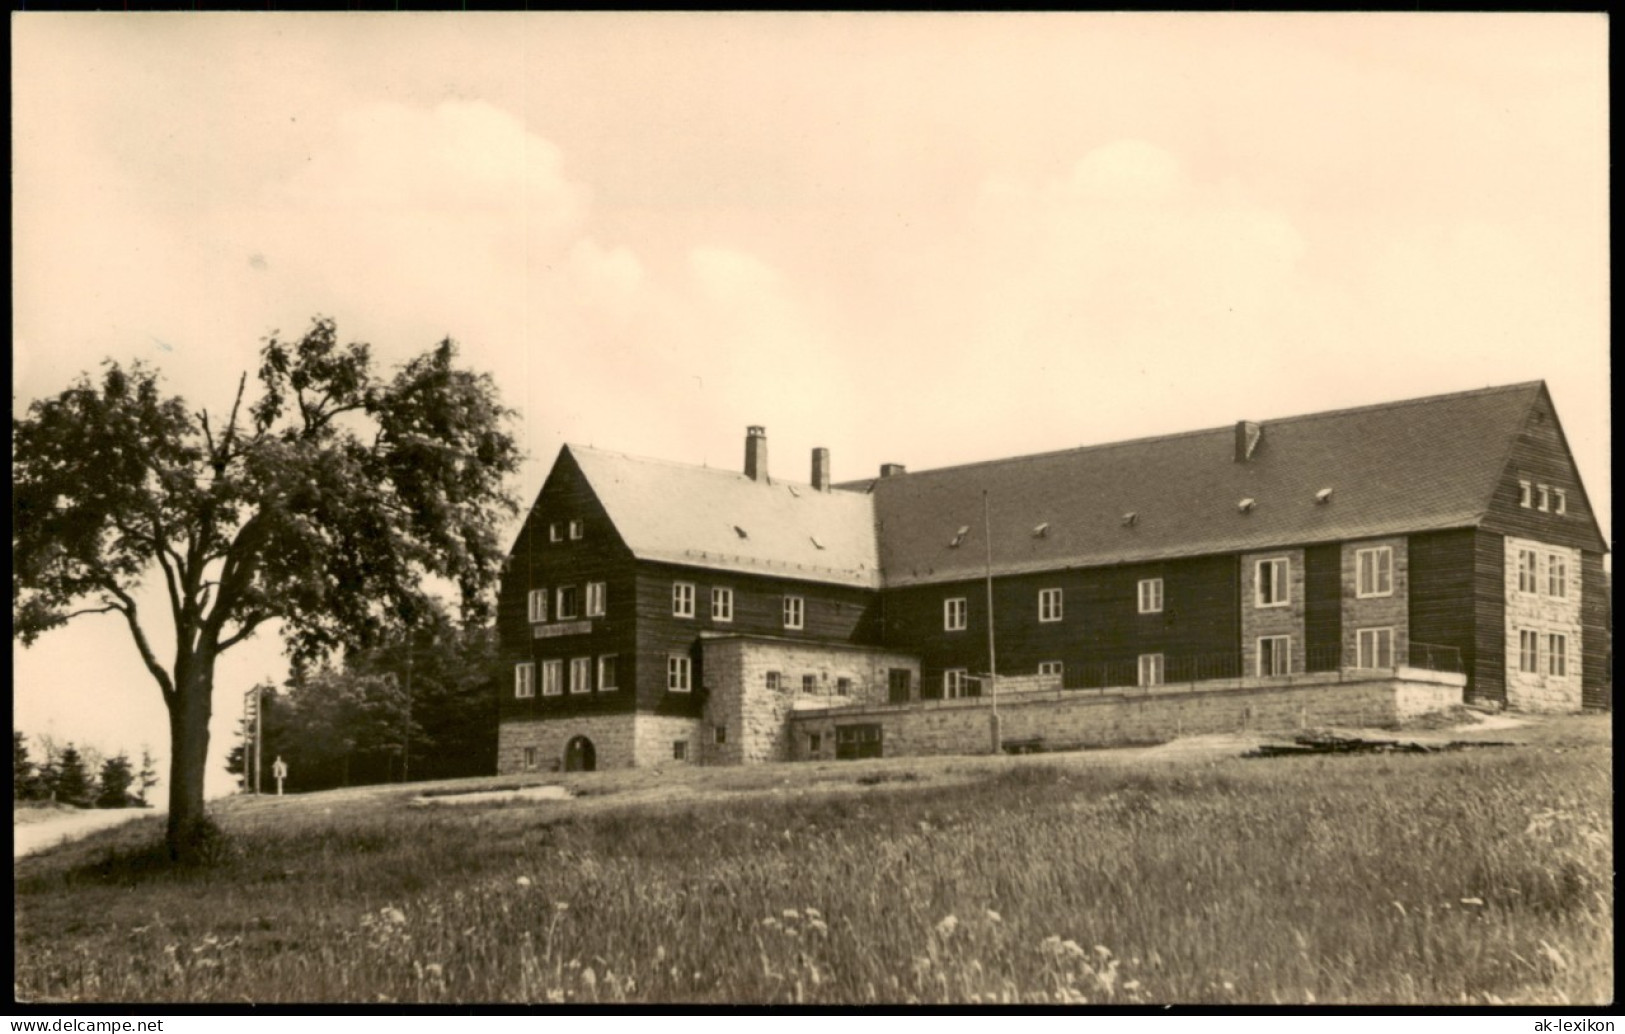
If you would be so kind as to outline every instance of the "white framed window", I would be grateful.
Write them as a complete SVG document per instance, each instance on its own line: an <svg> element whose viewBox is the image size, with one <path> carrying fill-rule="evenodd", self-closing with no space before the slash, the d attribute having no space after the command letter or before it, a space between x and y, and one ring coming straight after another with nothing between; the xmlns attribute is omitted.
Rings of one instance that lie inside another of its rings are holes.
<svg viewBox="0 0 1625 1034"><path fill-rule="evenodd" d="M1138 583L1138 613L1143 614L1159 613L1163 611L1163 590L1164 584L1162 578L1141 579Z"/></svg>
<svg viewBox="0 0 1625 1034"><path fill-rule="evenodd" d="M1260 637L1257 641L1257 673L1260 677L1289 674L1291 670L1291 637L1287 635Z"/></svg>
<svg viewBox="0 0 1625 1034"><path fill-rule="evenodd" d="M563 527L560 523L554 522L549 525L549 541L555 543L563 541Z"/></svg>
<svg viewBox="0 0 1625 1034"><path fill-rule="evenodd" d="M802 597L796 596L784 596L783 601L783 626L787 629L802 629L804 620L804 601Z"/></svg>
<svg viewBox="0 0 1625 1034"><path fill-rule="evenodd" d="M606 582L589 582L586 586L586 617L596 617L603 616L606 611Z"/></svg>
<svg viewBox="0 0 1625 1034"><path fill-rule="evenodd" d="M721 745L727 743L727 730L726 725L719 724L713 727L713 740L714 744Z"/></svg>
<svg viewBox="0 0 1625 1034"><path fill-rule="evenodd" d="M672 750L672 755L674 760L683 761L687 759L687 748L688 744L686 740L673 741Z"/></svg>
<svg viewBox="0 0 1625 1034"><path fill-rule="evenodd" d="M530 698L535 696L535 664L530 662L516 664L515 669L514 690L516 698Z"/></svg>
<svg viewBox="0 0 1625 1034"><path fill-rule="evenodd" d="M1535 630L1520 630L1519 637L1519 672L1538 674L1540 669L1539 662L1539 645L1540 635Z"/></svg>
<svg viewBox="0 0 1625 1034"><path fill-rule="evenodd" d="M732 622L734 615L734 594L732 588L720 587L714 587L711 591L711 618L716 621L723 622Z"/></svg>
<svg viewBox="0 0 1625 1034"><path fill-rule="evenodd" d="M802 692L808 694L813 694L817 692L818 684L817 676L813 674L804 674L802 678Z"/></svg>
<svg viewBox="0 0 1625 1034"><path fill-rule="evenodd" d="M1043 623L1061 622L1063 611L1063 592L1061 588L1040 589L1038 599L1039 621Z"/></svg>
<svg viewBox="0 0 1625 1034"><path fill-rule="evenodd" d="M1138 685L1142 687L1161 686L1164 682L1164 655L1160 653L1138 655Z"/></svg>
<svg viewBox="0 0 1625 1034"><path fill-rule="evenodd" d="M574 694L583 694L592 692L592 659L588 657L571 658L569 673L569 693Z"/></svg>
<svg viewBox="0 0 1625 1034"><path fill-rule="evenodd" d="M1043 661L1038 664L1038 674L1043 675L1047 675L1064 676L1064 662L1057 660L1052 661Z"/></svg>
<svg viewBox="0 0 1625 1034"><path fill-rule="evenodd" d="M1547 559L1547 594L1552 597L1559 598L1567 598L1566 557L1560 554L1548 554Z"/></svg>
<svg viewBox="0 0 1625 1034"><path fill-rule="evenodd" d="M1518 591L1522 593L1533 594L1537 593L1539 588L1538 571L1538 555L1535 550L1519 549L1517 554L1518 572Z"/></svg>
<svg viewBox="0 0 1625 1034"><path fill-rule="evenodd" d="M525 747L523 751L523 766L527 769L533 769L537 767L537 748L533 747Z"/></svg>
<svg viewBox="0 0 1625 1034"><path fill-rule="evenodd" d="M1547 651L1546 675L1556 677L1566 677L1566 635L1557 633L1548 634L1546 641Z"/></svg>
<svg viewBox="0 0 1625 1034"><path fill-rule="evenodd" d="M575 519L568 522L568 532L570 540L581 540L584 536L584 522L579 519Z"/></svg>
<svg viewBox="0 0 1625 1034"><path fill-rule="evenodd" d="M556 589L556 616L561 621L575 618L578 614L578 588L574 586L567 586Z"/></svg>
<svg viewBox="0 0 1625 1034"><path fill-rule="evenodd" d="M1552 490L1553 508L1552 512L1559 515L1566 514L1566 493L1563 489L1553 488Z"/></svg>
<svg viewBox="0 0 1625 1034"><path fill-rule="evenodd" d="M528 594L528 618L531 623L542 623L548 621L548 590L544 588L530 590Z"/></svg>
<svg viewBox="0 0 1625 1034"><path fill-rule="evenodd" d="M1391 627L1359 629L1357 633L1357 652L1356 667L1363 669L1388 669L1394 667L1393 631Z"/></svg>
<svg viewBox="0 0 1625 1034"><path fill-rule="evenodd" d="M668 655L668 691L686 693L691 691L691 658L684 655Z"/></svg>
<svg viewBox="0 0 1625 1034"><path fill-rule="evenodd" d="M695 588L692 583L680 582L674 582L672 588L672 613L674 617L693 618L695 611Z"/></svg>
<svg viewBox="0 0 1625 1034"><path fill-rule="evenodd" d="M968 620L968 598L949 598L944 600L944 629L948 631L957 631L966 629Z"/></svg>
<svg viewBox="0 0 1625 1034"><path fill-rule="evenodd" d="M562 676L563 672L562 659L544 660L541 667L542 683L542 696L557 696L562 694Z"/></svg>
<svg viewBox="0 0 1625 1034"><path fill-rule="evenodd" d="M1519 506L1525 508L1530 508L1533 504L1533 484L1527 480L1519 480Z"/></svg>
<svg viewBox="0 0 1625 1034"><path fill-rule="evenodd" d="M598 658L598 688L600 692L613 692L618 690L618 655L603 655Z"/></svg>
<svg viewBox="0 0 1625 1034"><path fill-rule="evenodd" d="M943 676L943 699L957 699L969 695L969 681L968 670L963 668L945 670Z"/></svg>
<svg viewBox="0 0 1625 1034"><path fill-rule="evenodd" d="M1290 602L1289 593L1289 558L1281 557L1257 561L1255 568L1255 603L1258 608L1285 606Z"/></svg>
<svg viewBox="0 0 1625 1034"><path fill-rule="evenodd" d="M777 691L783 688L782 674L777 671L767 671L765 677L766 689L773 691Z"/></svg>
<svg viewBox="0 0 1625 1034"><path fill-rule="evenodd" d="M1537 486L1538 500L1537 509L1543 512L1548 512L1550 507L1550 489L1548 485L1541 484Z"/></svg>
<svg viewBox="0 0 1625 1034"><path fill-rule="evenodd" d="M1383 546L1356 550L1357 588L1357 597L1363 598L1392 596L1393 592L1393 547Z"/></svg>

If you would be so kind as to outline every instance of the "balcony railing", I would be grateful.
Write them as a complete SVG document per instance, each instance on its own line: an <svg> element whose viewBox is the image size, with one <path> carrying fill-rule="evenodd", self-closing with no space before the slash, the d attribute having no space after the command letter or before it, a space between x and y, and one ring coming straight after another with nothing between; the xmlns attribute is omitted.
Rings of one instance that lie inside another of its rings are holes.
<svg viewBox="0 0 1625 1034"><path fill-rule="evenodd" d="M1240 651L1191 655L1163 655L1160 678L1154 670L1143 667L1139 656L1067 666L1062 683L1066 690L1119 689L1161 684L1182 684L1225 679L1291 677L1295 675L1329 673L1348 678L1374 670L1391 671L1404 667L1451 673L1463 672L1459 648L1411 641L1406 648L1395 650L1389 665L1360 667L1357 656L1346 656L1341 645L1298 650L1271 666L1267 657L1262 665L1257 653L1245 657Z"/></svg>

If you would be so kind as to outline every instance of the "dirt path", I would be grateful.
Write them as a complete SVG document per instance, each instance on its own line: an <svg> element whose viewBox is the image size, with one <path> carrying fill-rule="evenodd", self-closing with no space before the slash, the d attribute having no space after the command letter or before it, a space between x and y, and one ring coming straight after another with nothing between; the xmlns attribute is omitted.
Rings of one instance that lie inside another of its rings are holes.
<svg viewBox="0 0 1625 1034"><path fill-rule="evenodd" d="M125 809L93 810L60 812L46 819L14 825L14 860L37 851L65 842L79 839L95 831L115 826L139 817L162 813L154 809L129 808Z"/></svg>

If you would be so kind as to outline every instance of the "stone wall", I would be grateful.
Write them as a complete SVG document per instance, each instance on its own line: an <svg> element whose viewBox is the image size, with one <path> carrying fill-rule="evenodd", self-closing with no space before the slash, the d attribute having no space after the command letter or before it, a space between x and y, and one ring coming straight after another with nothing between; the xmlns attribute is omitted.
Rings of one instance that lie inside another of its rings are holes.
<svg viewBox="0 0 1625 1034"><path fill-rule="evenodd" d="M705 764L735 764L785 760L790 757L789 717L797 709L836 706L881 706L887 703L889 669L900 668L910 670L911 692L917 694L919 658L896 653L841 645L821 645L762 637L732 636L702 639L703 667L708 694L699 757ZM768 689L768 673L778 672L779 689ZM804 690L803 676L814 676L813 692ZM724 741L716 743L716 729L725 729ZM845 695L840 693L841 679L847 680Z"/></svg>
<svg viewBox="0 0 1625 1034"><path fill-rule="evenodd" d="M1284 731L1323 725L1380 725L1462 703L1465 675L1401 669L1396 675L1366 678L1355 674L1322 673L1299 675L1287 680L1235 680L1225 688L1167 688L1100 693L1073 690L999 701L1002 741L1038 740L1049 749L1161 742L1180 736L1243 730ZM793 759L832 759L838 726L878 723L882 728L884 757L989 752L991 701L973 698L907 707L850 708L825 712L800 711L791 717ZM819 749L810 749L815 736Z"/></svg>
<svg viewBox="0 0 1625 1034"><path fill-rule="evenodd" d="M1396 665L1408 657L1409 635L1409 613L1408 540L1402 537L1343 543L1341 555L1341 614L1342 652L1337 667L1355 667L1358 663L1358 632L1362 629L1391 627L1393 654ZM1392 549L1392 592L1386 596L1358 597L1358 553L1361 549L1388 547Z"/></svg>
<svg viewBox="0 0 1625 1034"><path fill-rule="evenodd" d="M697 760L700 724L696 719L642 714L621 714L503 722L499 725L498 774L563 771L566 745L579 734L592 742L595 752L595 768L600 770L686 763L673 758L673 741L686 740L688 763ZM525 748L535 748L536 765L525 765Z"/></svg>
<svg viewBox="0 0 1625 1034"><path fill-rule="evenodd" d="M1305 596L1305 557L1302 549L1288 549L1242 555L1240 563L1241 587L1240 611L1242 672L1244 676L1257 674L1257 641L1261 636L1291 635L1291 671L1300 673L1306 669ZM1288 603L1280 606L1258 607L1256 592L1258 561L1285 557L1288 561Z"/></svg>
<svg viewBox="0 0 1625 1034"><path fill-rule="evenodd" d="M1582 583L1580 550L1509 536L1505 537L1507 706L1518 710L1552 712L1576 712L1582 709L1582 633L1581 616ZM1519 592L1519 551L1534 550L1539 557L1536 593ZM1536 631L1541 637L1537 673L1521 671L1520 631ZM1561 677L1549 674L1547 635L1557 632L1566 636L1566 672ZM1552 556L1561 557L1566 565L1566 591L1563 597L1548 596L1548 565Z"/></svg>

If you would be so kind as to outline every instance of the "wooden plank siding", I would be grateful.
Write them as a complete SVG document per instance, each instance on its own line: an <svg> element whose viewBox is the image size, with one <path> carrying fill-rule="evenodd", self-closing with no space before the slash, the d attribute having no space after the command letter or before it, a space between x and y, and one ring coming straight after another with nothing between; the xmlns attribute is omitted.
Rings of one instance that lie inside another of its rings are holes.
<svg viewBox="0 0 1625 1034"><path fill-rule="evenodd" d="M1473 664L1469 671L1468 699L1505 703L1507 652L1505 547L1502 535L1480 530L1475 534L1473 570L1474 643Z"/></svg>
<svg viewBox="0 0 1625 1034"><path fill-rule="evenodd" d="M516 699L511 676L499 688L499 713L501 720L519 720L573 714L631 711L635 703L634 559L576 465L566 452L550 473L511 550L498 592L497 622L503 653L510 665L530 660L538 665L534 698ZM536 639L528 617L528 592L533 588L548 589L550 624L557 625L556 590L562 586L578 588L578 620L591 622L591 633ZM563 659L566 680L570 658L592 656L595 692L575 695L543 696L541 692L541 662L548 659ZM610 654L618 656L618 691L597 693L597 658ZM585 595L587 582L606 582L606 612L603 618L585 618ZM568 538L568 521L583 521L583 537L577 541ZM560 523L564 541L550 542L549 525Z"/></svg>
<svg viewBox="0 0 1625 1034"><path fill-rule="evenodd" d="M1547 391L1542 390L1513 446L1509 458L1480 527L1488 531L1596 552L1607 550ZM1520 506L1520 479L1564 490L1566 497L1566 514Z"/></svg>
<svg viewBox="0 0 1625 1034"><path fill-rule="evenodd" d="M1065 686L1099 684L1100 665L1109 665L1114 679L1133 682L1137 657L1146 653L1163 653L1172 679L1176 660L1233 658L1238 655L1239 617L1239 565L1235 556L1216 556L1104 568L1075 569L994 579L998 671L1007 675L1035 674L1041 661L1062 661ZM888 590L884 596L884 638L886 647L921 655L922 697L941 698L944 670L963 667L973 673L988 671L985 581L975 580ZM1141 579L1163 578L1163 612L1138 614L1138 584ZM1050 588L1062 589L1062 621L1039 621L1039 592ZM944 600L963 597L967 603L967 628L958 632L944 629Z"/></svg>
<svg viewBox="0 0 1625 1034"><path fill-rule="evenodd" d="M1410 535L1407 542L1409 570L1409 635L1412 642L1452 647L1459 651L1464 673L1468 675L1467 696L1473 696L1476 689L1477 638L1475 628L1479 606L1475 593L1475 569L1478 534L1473 528Z"/></svg>
<svg viewBox="0 0 1625 1034"><path fill-rule="evenodd" d="M1340 666L1342 640L1342 545L1337 543L1305 547L1305 653L1308 671L1335 670Z"/></svg>
<svg viewBox="0 0 1625 1034"><path fill-rule="evenodd" d="M1582 650L1582 704L1587 708L1611 709L1611 599L1603 569L1602 554L1582 550L1581 557L1582 595L1581 600Z"/></svg>
<svg viewBox="0 0 1625 1034"><path fill-rule="evenodd" d="M639 710L660 714L700 716L705 697L699 642L703 632L763 634L803 640L878 645L878 595L875 590L641 561L636 568L635 599L638 661L637 696ZM692 663L692 690L686 694L667 691L667 656L686 652ZM695 585L695 616L681 619L673 614L673 583L684 582ZM734 618L730 623L711 618L711 590L715 587L732 588L734 595ZM789 594L803 599L803 629L785 629L783 622L783 599Z"/></svg>

